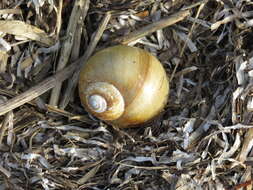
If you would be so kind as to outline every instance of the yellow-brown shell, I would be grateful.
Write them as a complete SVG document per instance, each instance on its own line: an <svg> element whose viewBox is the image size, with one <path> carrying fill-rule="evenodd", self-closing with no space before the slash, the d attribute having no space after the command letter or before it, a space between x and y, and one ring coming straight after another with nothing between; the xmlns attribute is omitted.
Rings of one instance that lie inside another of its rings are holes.
<svg viewBox="0 0 253 190"><path fill-rule="evenodd" d="M101 119L106 121L108 123L121 128L135 126L151 119L161 112L167 101L169 90L169 83L164 69L159 61L149 53L139 48L120 45L117 46L109 47L97 53L89 59L80 72L79 85L79 95L82 103L86 110ZM104 84L115 87L118 92L112 93L117 95L114 98L111 94L104 99L108 100L105 114L94 112L88 104L88 97L99 94L101 97L105 90L101 94L99 91L99 85ZM98 83L96 90L91 91L89 86L95 84ZM113 104L114 99L117 105L115 110L109 107ZM118 97L120 92L121 97ZM124 109L122 111L122 105Z"/></svg>

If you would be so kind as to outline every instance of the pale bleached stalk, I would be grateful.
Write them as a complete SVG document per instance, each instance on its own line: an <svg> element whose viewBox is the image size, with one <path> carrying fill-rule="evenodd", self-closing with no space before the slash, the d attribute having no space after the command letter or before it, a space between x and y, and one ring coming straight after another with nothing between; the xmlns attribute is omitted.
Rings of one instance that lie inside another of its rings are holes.
<svg viewBox="0 0 253 190"><path fill-rule="evenodd" d="M95 49L98 42L102 36L103 33L111 17L111 14L108 12L101 23L96 32L93 36L90 43L87 48L83 57L83 61L82 64L84 65ZM60 105L61 105L62 108L66 106L68 103L70 99L70 96L73 91L76 87L77 85L80 72L80 69L73 74L72 78L68 81L68 85L66 90L64 94L63 95L63 99Z"/></svg>
<svg viewBox="0 0 253 190"><path fill-rule="evenodd" d="M128 44L139 39L159 30L172 25L184 19L191 14L189 10L183 10L185 11L180 11L172 15L167 18L160 20L154 23L148 25L138 30L131 32L129 35L118 38L113 41L119 43L124 44Z"/></svg>
<svg viewBox="0 0 253 190"><path fill-rule="evenodd" d="M54 75L46 79L40 83L26 91L15 97L5 102L0 104L0 115L2 115L26 103L36 98L49 90L58 84L58 82L61 82L65 80L70 77L73 72L76 68L76 65L73 64L60 71Z"/></svg>
<svg viewBox="0 0 253 190"><path fill-rule="evenodd" d="M69 22L66 33L67 35L67 39L65 40L61 49L59 60L57 66L57 71L58 71L64 68L67 64L68 63L70 54L73 47L73 41L76 28L77 25L80 20L84 6L88 6L88 0L76 0L73 8L71 14ZM50 105L57 106L60 95L62 84L60 81L53 89L51 95L49 103Z"/></svg>

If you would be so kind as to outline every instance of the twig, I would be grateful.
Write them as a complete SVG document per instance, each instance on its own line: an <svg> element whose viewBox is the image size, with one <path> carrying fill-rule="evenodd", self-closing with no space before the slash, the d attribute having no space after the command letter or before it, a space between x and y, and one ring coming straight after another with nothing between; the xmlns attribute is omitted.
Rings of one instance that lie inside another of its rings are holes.
<svg viewBox="0 0 253 190"><path fill-rule="evenodd" d="M173 70L173 71L170 78L170 83L173 79L175 74L178 67L180 63L181 62L178 62ZM195 18L199 18L198 17L205 4L205 2L201 4L200 5L198 11ZM190 30L190 31L188 35L189 40L190 38L190 37L195 26L196 22L197 21L194 21ZM184 52L185 48L187 44L187 42L185 42L182 49L180 53L180 58L181 58Z"/></svg>
<svg viewBox="0 0 253 190"><path fill-rule="evenodd" d="M77 24L80 19L82 13L82 9L84 9L84 7L89 5L89 0L76 0L75 3L71 13L70 19L66 33L68 36L62 47L60 54L60 58L57 67L57 71L58 71L64 68L67 64L72 48L74 36L76 29ZM62 84L60 81L54 88L52 91L50 99L50 105L57 106L61 90Z"/></svg>
<svg viewBox="0 0 253 190"><path fill-rule="evenodd" d="M7 178L10 178L11 176L11 172L7 170L1 165L0 166L0 173L4 174Z"/></svg>
<svg viewBox="0 0 253 190"><path fill-rule="evenodd" d="M91 39L91 43L89 44L87 49L83 57L82 63L85 64L88 59L91 55L95 48L103 33L111 17L111 13L109 12L108 12L98 28L98 29ZM75 88L77 84L80 71L80 69L73 74L72 79L68 81L68 85L66 91L63 96L63 99L60 105L61 108L65 107L68 103L72 92Z"/></svg>
<svg viewBox="0 0 253 190"><path fill-rule="evenodd" d="M9 57L7 53L8 52L2 51L0 49L0 73L4 73L5 72L7 68L7 64L8 58Z"/></svg>
<svg viewBox="0 0 253 190"><path fill-rule="evenodd" d="M211 30L215 30L215 29L219 28L220 25L223 25L228 23L231 22L237 18L239 17L236 15L231 15L226 17L222 20L221 21L217 21L217 22L212 24L211 26Z"/></svg>
<svg viewBox="0 0 253 190"><path fill-rule="evenodd" d="M0 124L0 145L1 147L2 143L5 132L8 128L9 118L11 117L12 113L11 111L7 113L4 118L2 124Z"/></svg>
<svg viewBox="0 0 253 190"><path fill-rule="evenodd" d="M78 23L76 31L74 37L73 47L75 47L76 48L72 48L71 54L70 61L74 61L78 59L80 50L80 47L84 45L81 44L81 38L83 34L84 27L84 23L83 19L85 19L87 12L89 8L89 5L85 6L84 5L84 9L82 11L82 15L80 19L81 21ZM59 106L61 109L65 109L70 99L74 93L74 91L72 91L70 92L69 86L71 86L72 82L72 81L70 78L68 81L67 88L63 94L63 98L61 100L59 104ZM89 1L88 0L85 2L89 3Z"/></svg>
<svg viewBox="0 0 253 190"><path fill-rule="evenodd" d="M253 140L253 128L250 128L245 134L244 138L243 145L240 152L238 156L238 160L242 163L244 163L248 155L252 148Z"/></svg>
<svg viewBox="0 0 253 190"><path fill-rule="evenodd" d="M57 108L54 106L50 106L52 105L45 104L44 106L46 107L46 111L53 113L58 114L62 116L67 117L69 119L73 119L87 123L91 123L91 119L90 121L86 116L82 115L76 115L67 111ZM2 94L9 97L13 98L14 97L18 95L12 92L1 89L0 90L0 94ZM33 101L27 102L27 103L33 106L37 106L36 102L32 100Z"/></svg>
<svg viewBox="0 0 253 190"><path fill-rule="evenodd" d="M162 170L167 169L170 167L165 165L157 166L140 166L123 163L117 162L115 163L121 165L134 168L138 169L151 170Z"/></svg>
<svg viewBox="0 0 253 190"><path fill-rule="evenodd" d="M76 64L71 64L71 65L60 71L54 75L46 79L37 85L31 88L25 92L5 102L0 104L0 115L2 115L26 103L32 100L46 92L52 88L60 82L64 81L65 80L71 76L76 67ZM80 59L76 62L80 62L81 59Z"/></svg>
<svg viewBox="0 0 253 190"><path fill-rule="evenodd" d="M179 77L183 75L185 75L198 69L196 66L190 66L192 67L188 67L180 71L175 74L175 77Z"/></svg>
<svg viewBox="0 0 253 190"><path fill-rule="evenodd" d="M60 31L61 27L62 19L62 14L63 0L59 0L59 5L57 13L56 28L56 33L57 39L59 36Z"/></svg>
<svg viewBox="0 0 253 190"><path fill-rule="evenodd" d="M150 34L156 31L164 28L174 24L182 20L186 17L190 15L190 11L188 10L183 10L185 11L181 11L172 15L168 18L163 19L159 21L148 25L144 27L139 30L134 31L129 34L129 35L118 38L112 41L115 42L123 44L127 44Z"/></svg>
<svg viewBox="0 0 253 190"><path fill-rule="evenodd" d="M212 31L217 29L222 25L228 24L229 23L233 21L238 19L243 18L247 21L250 20L245 18L252 17L252 11L247 11L245 12L241 12L239 13L237 12L231 15L226 16L225 18L212 24L211 27L211 29ZM241 24L240 23L239 27L243 27L243 24L245 27L245 23Z"/></svg>

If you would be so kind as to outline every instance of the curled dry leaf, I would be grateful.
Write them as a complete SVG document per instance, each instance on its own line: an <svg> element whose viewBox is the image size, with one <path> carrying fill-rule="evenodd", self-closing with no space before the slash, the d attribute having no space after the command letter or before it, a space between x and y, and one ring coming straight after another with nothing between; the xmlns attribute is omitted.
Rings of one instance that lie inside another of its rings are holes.
<svg viewBox="0 0 253 190"><path fill-rule="evenodd" d="M1 20L0 23L0 32L1 32L14 35L20 37L26 38L30 40L34 40L43 44L47 46L50 46L54 44L54 40L47 34L44 31L37 27L18 20Z"/></svg>

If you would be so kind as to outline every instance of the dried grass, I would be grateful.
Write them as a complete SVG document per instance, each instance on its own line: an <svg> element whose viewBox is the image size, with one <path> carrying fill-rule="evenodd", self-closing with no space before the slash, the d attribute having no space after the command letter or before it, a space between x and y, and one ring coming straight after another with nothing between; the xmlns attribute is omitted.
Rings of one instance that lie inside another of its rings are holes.
<svg viewBox="0 0 253 190"><path fill-rule="evenodd" d="M93 0L60 1L46 0L32 1L2 0L0 6L0 189L81 189L104 190L115 189L156 190L174 189L181 190L196 189L225 190L252 189L253 105L252 87L253 77L253 48L252 44L253 2L245 0L206 0L202 1L130 0L125 1ZM76 88L78 70L94 52L117 43L140 47L149 51L161 61L170 77L171 90L168 104L160 117L151 124L141 128L119 130L107 125L88 114L80 104ZM53 102L58 108L48 104L53 97ZM58 89L56 93L50 92L56 85Z"/></svg>

